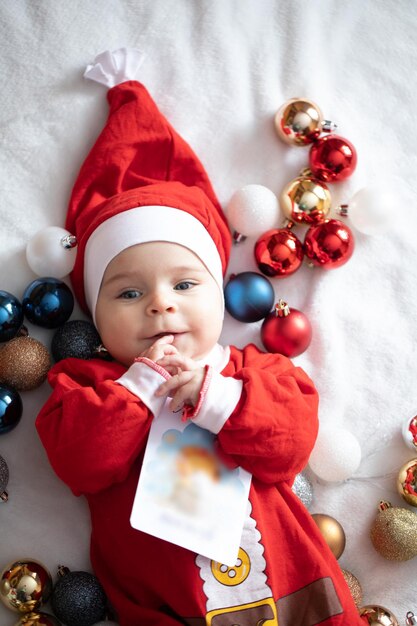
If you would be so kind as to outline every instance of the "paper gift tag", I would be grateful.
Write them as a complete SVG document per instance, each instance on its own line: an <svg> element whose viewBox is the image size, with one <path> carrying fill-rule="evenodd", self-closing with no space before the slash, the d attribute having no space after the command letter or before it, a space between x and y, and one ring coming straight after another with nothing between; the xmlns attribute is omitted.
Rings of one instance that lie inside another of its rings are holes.
<svg viewBox="0 0 417 626"><path fill-rule="evenodd" d="M214 449L215 436L210 432L197 426L191 422L181 423L179 415L171 412L166 406L153 422L151 427L130 521L133 527L229 566L235 565L241 538L251 480L251 474L241 468L230 470L223 465Z"/></svg>

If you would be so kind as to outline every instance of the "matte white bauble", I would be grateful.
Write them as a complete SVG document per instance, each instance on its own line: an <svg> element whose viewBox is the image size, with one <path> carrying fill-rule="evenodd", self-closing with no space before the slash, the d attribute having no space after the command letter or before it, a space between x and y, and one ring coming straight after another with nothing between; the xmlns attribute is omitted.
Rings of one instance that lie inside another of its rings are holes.
<svg viewBox="0 0 417 626"><path fill-rule="evenodd" d="M321 425L317 439L309 460L309 465L311 469L318 478L326 482L340 482L345 480L352 476L359 467L361 460L361 450L360 445L356 437L349 431L345 429L333 426Z"/></svg>
<svg viewBox="0 0 417 626"><path fill-rule="evenodd" d="M39 276L52 276L55 278L62 278L68 275L72 270L74 266L76 257L76 239L66 230L60 227L52 226L40 231L34 235L27 245L26 250L26 256L28 264L32 271Z"/></svg>
<svg viewBox="0 0 417 626"><path fill-rule="evenodd" d="M366 187L356 192L349 203L348 210L348 216L354 228L360 232L369 235L377 235L386 233L392 225L397 214L400 208L398 205L399 200L393 193L381 186Z"/></svg>
<svg viewBox="0 0 417 626"><path fill-rule="evenodd" d="M273 228L279 228L283 218L280 208L277 196L268 188L264 186L256 184L249 184L235 192L228 204L226 211L229 222L236 232L243 236L257 238L265 232Z"/></svg>

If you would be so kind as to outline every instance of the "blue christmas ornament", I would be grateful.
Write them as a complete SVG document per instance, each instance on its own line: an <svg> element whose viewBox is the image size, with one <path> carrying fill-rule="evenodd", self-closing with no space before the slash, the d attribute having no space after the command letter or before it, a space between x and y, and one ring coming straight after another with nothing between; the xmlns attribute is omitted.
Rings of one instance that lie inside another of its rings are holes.
<svg viewBox="0 0 417 626"><path fill-rule="evenodd" d="M241 322L250 323L258 321L264 318L271 310L273 306L275 298L274 290L270 281L264 276L255 272L243 272L232 277L227 284L224 291L226 310L236 319Z"/></svg>
<svg viewBox="0 0 417 626"><path fill-rule="evenodd" d="M23 323L23 312L22 305L18 299L12 294L6 291L0 290L0 342L5 342L15 337Z"/></svg>
<svg viewBox="0 0 417 626"><path fill-rule="evenodd" d="M46 277L37 279L30 283L26 289L23 296L23 311L28 320L34 324L46 328L57 328L65 323L71 315L74 305L74 298L72 293L68 286L63 282L55 278Z"/></svg>
<svg viewBox="0 0 417 626"><path fill-rule="evenodd" d="M13 389L0 385L0 435L8 432L16 426L20 420L23 409L21 398L18 392Z"/></svg>

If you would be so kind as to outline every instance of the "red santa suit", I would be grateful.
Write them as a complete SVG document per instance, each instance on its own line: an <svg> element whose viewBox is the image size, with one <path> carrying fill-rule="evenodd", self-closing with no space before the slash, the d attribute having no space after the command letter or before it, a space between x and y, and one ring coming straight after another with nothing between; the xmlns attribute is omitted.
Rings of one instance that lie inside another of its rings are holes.
<svg viewBox="0 0 417 626"><path fill-rule="evenodd" d="M142 362L135 363L127 370L121 364L96 360L67 359L55 365L48 376L54 392L37 418L37 428L55 472L78 495L86 495L90 507L92 524L91 557L93 567L117 612L121 626L168 626L178 624L225 626L229 625L254 626L260 623L283 626L344 625L362 624L339 566L310 515L291 488L295 476L306 464L317 433L317 394L308 376L283 356L263 353L250 344L244 349L215 347L206 361L213 367L213 376L195 423L216 433L219 454L230 465L239 465L253 474L248 509L236 566L228 567L132 528L129 521L147 438L153 417L160 411L166 398L157 398L152 394L164 379L161 373Z"/></svg>

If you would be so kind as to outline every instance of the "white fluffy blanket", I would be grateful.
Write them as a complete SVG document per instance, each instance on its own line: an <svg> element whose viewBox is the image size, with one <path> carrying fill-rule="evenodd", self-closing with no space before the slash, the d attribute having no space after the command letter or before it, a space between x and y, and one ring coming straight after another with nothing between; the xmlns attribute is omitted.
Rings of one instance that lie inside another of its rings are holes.
<svg viewBox="0 0 417 626"><path fill-rule="evenodd" d="M307 150L287 147L275 135L272 116L283 102L294 96L306 96L319 104L326 117L338 122L338 131L354 143L359 155L357 171L351 179L332 188L334 204L347 201L364 185L393 186L398 199L392 207L396 219L389 233L375 238L357 234L355 255L344 267L328 272L306 267L289 279L273 282L277 295L308 314L315 332L310 348L294 361L308 371L321 394L320 420L352 431L360 443L363 461L355 476L342 484L324 485L314 481L314 501L310 511L333 515L343 526L348 542L339 564L360 579L366 604L381 604L391 609L403 625L407 610L417 612L415 586L417 559L402 563L386 561L374 550L368 535L380 498L413 511L396 492L395 479L399 467L414 455L402 440L401 425L417 411L417 286L416 205L417 139L415 69L417 65L417 4L412 0L375 2L327 0L194 0L71 0L2 0L0 5L2 101L0 110L1 154L0 288L21 297L25 287L35 277L25 262L25 245L36 231L50 225L63 225L68 198L77 170L106 118L105 87L82 80L83 69L101 50L135 45L148 55L140 75L164 113L200 156L224 207L235 190L251 182L265 185L276 193L307 164ZM0 453L10 466L9 502L0 505L0 570L15 559L30 557L40 560L55 574L60 562L75 570L89 569L89 515L84 501L75 499L53 474L33 427L36 414L49 393L47 383L35 391L22 393L24 412L20 425L0 438ZM239 345L252 341L259 343L259 323L247 325L227 317L222 341ZM257 270L253 257L253 238L234 248L230 271ZM0 624L12 626L18 618L0 605ZM52 333L29 325L31 334L50 345Z"/></svg>

